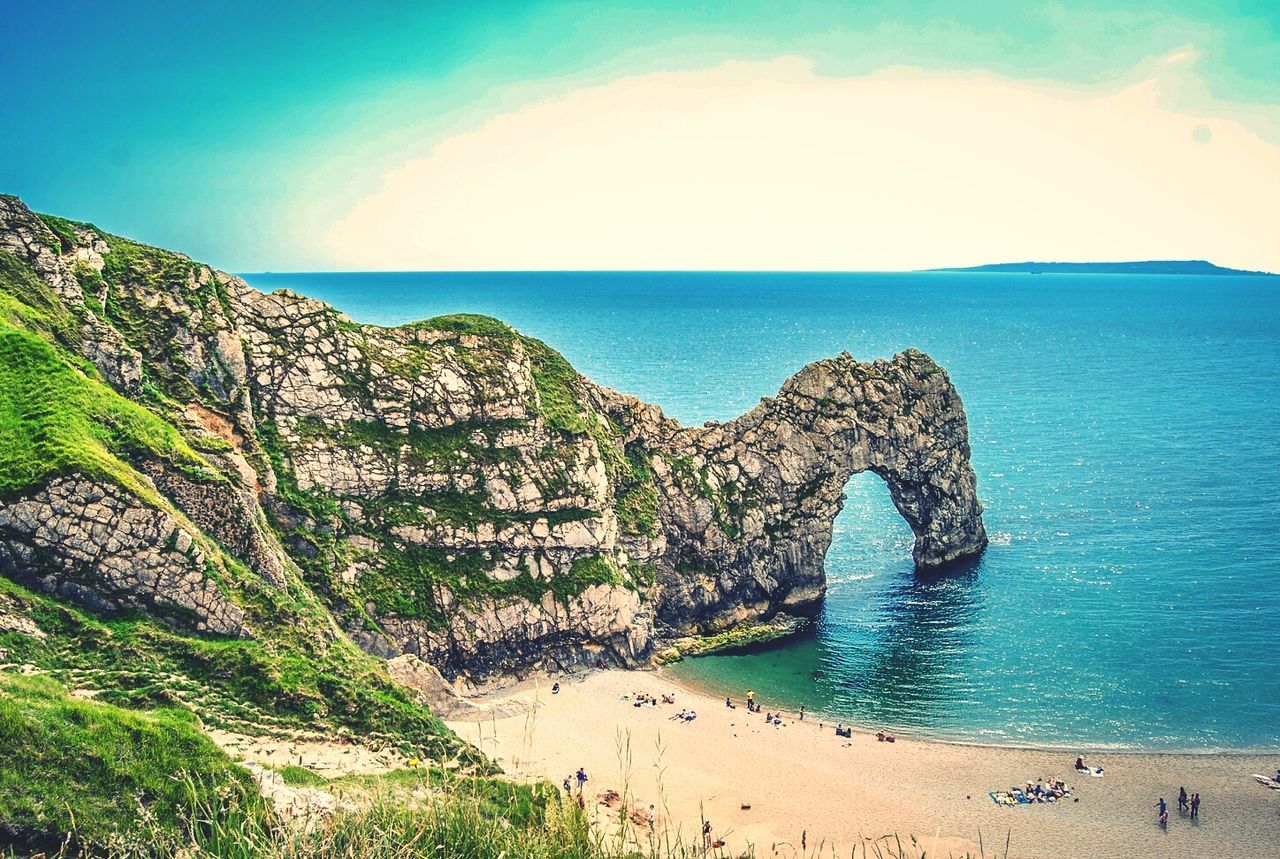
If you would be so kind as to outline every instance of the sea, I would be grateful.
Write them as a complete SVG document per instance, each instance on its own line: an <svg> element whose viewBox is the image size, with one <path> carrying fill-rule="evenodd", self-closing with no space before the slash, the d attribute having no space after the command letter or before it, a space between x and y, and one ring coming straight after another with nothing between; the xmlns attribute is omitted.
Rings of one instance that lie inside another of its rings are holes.
<svg viewBox="0 0 1280 859"><path fill-rule="evenodd" d="M250 274L247 282L266 291L285 288L329 302L360 322L391 325L450 312L489 313L552 345L592 380L653 402L685 424L727 420L753 407L808 362L847 351L863 361L916 346L947 369L968 413L974 465L991 545L979 560L940 575L917 576L910 559L912 536L877 476L853 477L826 562L830 592L810 632L772 645L686 660L671 669L680 680L739 697L751 687L768 706L921 737L1005 745L1184 751L1280 750L1280 277L965 273L579 273L460 273Z"/></svg>

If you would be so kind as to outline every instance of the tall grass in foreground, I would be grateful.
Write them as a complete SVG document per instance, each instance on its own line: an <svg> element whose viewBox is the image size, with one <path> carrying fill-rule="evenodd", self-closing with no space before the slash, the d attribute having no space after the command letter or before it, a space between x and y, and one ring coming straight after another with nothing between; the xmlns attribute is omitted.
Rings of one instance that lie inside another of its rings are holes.
<svg viewBox="0 0 1280 859"><path fill-rule="evenodd" d="M915 840L894 835L864 839L837 852L833 845L752 847L740 854L686 843L678 832L658 831L652 839L601 832L574 800L545 785L535 789L495 779L479 779L434 771L390 780L370 779L367 790L358 778L345 782L341 792L348 805L332 814L289 824L257 805L215 801L188 778L189 838L180 845L164 832L144 827L109 844L83 845L70 836L61 849L34 855L57 859L83 855L199 859L560 859L776 859L932 859L937 856ZM1007 845L1003 851L937 859L1007 859ZM25 855L9 851L4 856Z"/></svg>

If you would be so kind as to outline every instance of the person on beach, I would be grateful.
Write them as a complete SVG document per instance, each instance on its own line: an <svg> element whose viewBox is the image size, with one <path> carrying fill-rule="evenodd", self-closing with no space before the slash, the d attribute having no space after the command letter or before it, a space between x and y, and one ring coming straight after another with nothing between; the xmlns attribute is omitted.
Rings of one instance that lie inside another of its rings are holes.
<svg viewBox="0 0 1280 859"><path fill-rule="evenodd" d="M706 849L710 849L712 845L712 836L711 838L712 825L709 820L704 822L702 831L704 842L704 846Z"/></svg>
<svg viewBox="0 0 1280 859"><path fill-rule="evenodd" d="M805 706L801 706L799 713L799 720L803 721L805 716Z"/></svg>
<svg viewBox="0 0 1280 859"><path fill-rule="evenodd" d="M732 701L729 697L726 697L725 704L726 708L735 709L736 708Z"/></svg>
<svg viewBox="0 0 1280 859"><path fill-rule="evenodd" d="M571 784L573 776L566 776L563 781L563 788L567 794L572 794L572 788Z"/></svg>
<svg viewBox="0 0 1280 859"><path fill-rule="evenodd" d="M558 694L560 690L560 684L556 681L553 685L551 690L552 694Z"/></svg>
<svg viewBox="0 0 1280 859"><path fill-rule="evenodd" d="M1162 796L1156 805L1158 809L1158 819L1161 826L1166 826L1168 818L1167 803Z"/></svg>
<svg viewBox="0 0 1280 859"><path fill-rule="evenodd" d="M584 769L580 767L576 774L576 780L580 795L585 784L589 779Z"/></svg>
<svg viewBox="0 0 1280 859"><path fill-rule="evenodd" d="M1189 806L1189 799L1185 787L1180 787L1178 802L1178 807L1180 812L1188 810Z"/></svg>
<svg viewBox="0 0 1280 859"><path fill-rule="evenodd" d="M1197 792L1192 795L1190 802L1190 817L1193 819L1198 819L1199 810L1201 802L1200 796Z"/></svg>
<svg viewBox="0 0 1280 859"><path fill-rule="evenodd" d="M1075 762L1074 768L1078 771L1081 771L1087 769L1085 765L1081 756L1078 756Z"/></svg>

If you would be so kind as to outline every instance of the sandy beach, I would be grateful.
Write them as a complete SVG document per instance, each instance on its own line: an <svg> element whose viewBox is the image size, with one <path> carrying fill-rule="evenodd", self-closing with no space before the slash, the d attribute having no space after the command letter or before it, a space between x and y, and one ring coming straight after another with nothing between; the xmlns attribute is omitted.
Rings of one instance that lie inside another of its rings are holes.
<svg viewBox="0 0 1280 859"><path fill-rule="evenodd" d="M846 856L871 839L896 832L905 843L911 835L929 856L978 855L980 836L987 856L1015 857L1236 857L1275 855L1280 846L1280 794L1257 786L1250 774L1275 772L1280 756L1113 753L1085 754L1086 763L1105 768L1101 779L1073 772L1073 752L986 747L900 738L894 743L877 742L875 735L856 731L850 740L835 736L833 725L785 712L783 728L766 724L765 713L747 713L742 690L730 690L738 709L726 708L724 699L679 686L660 672L602 671L560 679L560 693L551 694L551 680L531 681L480 701L503 706L448 724L516 776L560 783L582 766L588 774L585 801L602 827L616 833L618 812L597 802L607 789L626 795L631 809L657 809L656 831L680 832L686 843L698 843L701 820L709 820L729 855L753 846L757 856L812 854ZM1060 802L999 807L987 793L1052 777L1064 779L1074 795ZM1178 787L1203 795L1199 820L1177 811ZM657 697L675 692L675 704L635 707L632 700L639 691ZM1158 826L1155 804L1162 796L1170 805L1168 828ZM693 722L673 720L678 710L696 710ZM647 841L647 826L633 827L632 837ZM765 712L770 709L766 690L758 691Z"/></svg>

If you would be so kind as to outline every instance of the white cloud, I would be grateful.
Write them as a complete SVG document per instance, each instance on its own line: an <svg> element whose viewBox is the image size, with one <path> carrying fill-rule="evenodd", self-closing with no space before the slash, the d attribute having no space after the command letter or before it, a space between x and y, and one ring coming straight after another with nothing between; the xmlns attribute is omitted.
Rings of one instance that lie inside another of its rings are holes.
<svg viewBox="0 0 1280 859"><path fill-rule="evenodd" d="M1029 259L1207 258L1224 265L1280 270L1280 244L1275 241L1280 184L1280 150L1229 118L1188 115L1162 105L1161 86L1176 87L1190 57L1166 57L1146 79L1109 90L1078 90L975 73L937 73L900 69L847 78L817 76L805 59L786 57L763 63L733 62L700 71L655 73L621 79L522 107L442 140L427 153L386 174L383 186L331 226L325 248L337 266L378 269L728 269L885 270Z"/></svg>

